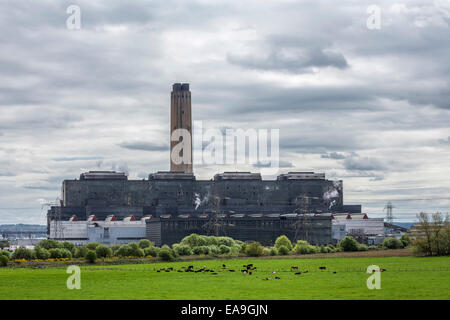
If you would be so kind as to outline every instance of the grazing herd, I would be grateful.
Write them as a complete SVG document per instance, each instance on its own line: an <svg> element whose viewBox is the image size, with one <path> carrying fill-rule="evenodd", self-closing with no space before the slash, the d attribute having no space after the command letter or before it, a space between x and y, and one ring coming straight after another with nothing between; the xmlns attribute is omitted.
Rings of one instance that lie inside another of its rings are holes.
<svg viewBox="0 0 450 320"><path fill-rule="evenodd" d="M210 269L205 266L202 267L190 265L186 267L183 266L175 271L181 273L184 272L201 273L205 273L213 275L217 275L219 273L213 269ZM258 270L257 267L252 264L243 264L241 271L242 275L251 275ZM298 265L294 265L290 267L290 272L294 272L295 275L299 275L308 273L308 270L300 270ZM155 269L157 273L164 272L172 272L176 270L172 267L168 267L166 268L161 268L157 270ZM217 268L222 272L228 271L229 272L236 272L236 270L228 268L224 263L222 266ZM321 271L326 271L328 267L324 266L320 266L317 268ZM281 279L279 276L275 276L274 279L278 280ZM387 270L382 268L381 267L380 272L384 272ZM268 277L262 280L271 280L273 279ZM272 271L272 274L275 274L279 271ZM332 271L333 275L337 273L336 271Z"/></svg>

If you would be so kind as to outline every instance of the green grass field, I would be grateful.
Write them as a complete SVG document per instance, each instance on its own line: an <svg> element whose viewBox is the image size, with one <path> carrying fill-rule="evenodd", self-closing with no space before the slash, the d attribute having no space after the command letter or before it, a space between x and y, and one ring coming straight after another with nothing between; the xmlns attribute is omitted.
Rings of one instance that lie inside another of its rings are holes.
<svg viewBox="0 0 450 320"><path fill-rule="evenodd" d="M296 259L291 258L214 260L183 262L101 266L81 266L81 290L70 290L65 286L68 275L66 269L53 267L44 269L18 268L0 268L0 299L190 299L268 299L272 300L287 299L450 299L450 257L372 257L352 258ZM366 286L366 281L369 275L365 273L366 268L373 263L388 271L381 273L381 290L369 290ZM217 275L201 273L158 272L154 270L164 267L172 267L176 269L187 265L202 266L218 271ZM242 265L252 263L259 269L251 275L244 275L240 272ZM309 270L306 274L296 275L289 270L292 265L298 265L300 270ZM228 269L235 268L235 273L218 268L225 263ZM318 266L327 266L327 271L320 271ZM268 276L273 280L265 281ZM276 276L281 278L275 281Z"/></svg>

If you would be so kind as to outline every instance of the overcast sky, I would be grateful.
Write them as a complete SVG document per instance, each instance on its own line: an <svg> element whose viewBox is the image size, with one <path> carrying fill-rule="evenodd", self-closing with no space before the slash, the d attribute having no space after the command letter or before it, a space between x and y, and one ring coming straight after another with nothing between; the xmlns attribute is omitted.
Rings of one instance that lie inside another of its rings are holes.
<svg viewBox="0 0 450 320"><path fill-rule="evenodd" d="M344 201L348 204L363 204L363 210L375 216L384 216L383 208L389 199L394 203L394 215L404 220L411 220L420 211L450 211L450 199L450 0L395 1L306 1L45 1L2 0L0 8L0 223L45 223L46 208L40 204L60 198L61 180L78 178L80 173L89 170L126 170L130 179L145 179L150 172L169 169L168 151L170 91L173 82L189 82L192 94L193 120L203 120L204 126L228 128L280 129L281 172L307 170L326 173L327 178L344 180ZM81 30L68 30L66 8L73 3L81 8ZM381 11L380 29L369 29L367 7L377 4ZM216 173L230 168L194 165L197 179L209 179ZM259 171L258 167L234 166L232 170Z"/></svg>

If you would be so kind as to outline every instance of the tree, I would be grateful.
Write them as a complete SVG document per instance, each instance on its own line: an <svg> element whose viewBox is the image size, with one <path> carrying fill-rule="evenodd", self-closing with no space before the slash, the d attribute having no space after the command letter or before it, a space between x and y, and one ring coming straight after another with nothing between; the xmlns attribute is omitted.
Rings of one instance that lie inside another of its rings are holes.
<svg viewBox="0 0 450 320"><path fill-rule="evenodd" d="M338 246L344 251L358 251L358 242L351 236L346 236L340 241Z"/></svg>
<svg viewBox="0 0 450 320"><path fill-rule="evenodd" d="M411 241L411 239L409 235L405 233L401 236L400 240L402 243L404 247L406 247L410 245Z"/></svg>
<svg viewBox="0 0 450 320"><path fill-rule="evenodd" d="M383 246L388 249L398 249L403 248L403 242L398 239L390 237L386 237L383 242Z"/></svg>
<svg viewBox="0 0 450 320"><path fill-rule="evenodd" d="M152 242L147 239L142 239L138 242L138 246L142 249L144 249L154 245Z"/></svg>
<svg viewBox="0 0 450 320"><path fill-rule="evenodd" d="M433 214L430 221L428 214L421 212L418 216L419 222L413 235L415 239L412 243L414 247L415 251L429 255L446 255L450 254L450 223L448 214L444 215L440 212Z"/></svg>
<svg viewBox="0 0 450 320"><path fill-rule="evenodd" d="M291 250L289 250L287 246L283 245L282 245L278 247L278 253L281 255L288 255Z"/></svg>
<svg viewBox="0 0 450 320"><path fill-rule="evenodd" d="M0 255L0 266L2 267L6 267L8 265L9 259L8 257L4 255Z"/></svg>
<svg viewBox="0 0 450 320"><path fill-rule="evenodd" d="M87 244L86 247L90 250L95 250L97 246L101 245L101 243L99 242L91 242Z"/></svg>
<svg viewBox="0 0 450 320"><path fill-rule="evenodd" d="M98 258L107 258L112 256L112 249L105 245L100 245L96 247L95 251Z"/></svg>
<svg viewBox="0 0 450 320"><path fill-rule="evenodd" d="M288 236L282 235L277 238L275 242L275 248L279 249L281 246L285 246L290 252L292 249L292 245L291 241L286 237Z"/></svg>
<svg viewBox="0 0 450 320"><path fill-rule="evenodd" d="M21 259L30 260L34 258L35 256L33 251L22 246L15 250L12 256L12 259Z"/></svg>
<svg viewBox="0 0 450 320"><path fill-rule="evenodd" d="M97 261L97 256L95 251L91 250L89 250L86 255L86 260L90 263L95 263L96 259Z"/></svg>
<svg viewBox="0 0 450 320"><path fill-rule="evenodd" d="M5 240L1 240L0 243L0 249L4 249L6 247L10 247L10 245L9 241Z"/></svg>
<svg viewBox="0 0 450 320"><path fill-rule="evenodd" d="M164 248L165 249L161 249L158 254L159 258L164 261L170 261L174 259L172 252L170 249Z"/></svg>
<svg viewBox="0 0 450 320"><path fill-rule="evenodd" d="M251 243L246 246L246 254L249 256L259 256L263 255L263 248L260 243L255 241Z"/></svg>

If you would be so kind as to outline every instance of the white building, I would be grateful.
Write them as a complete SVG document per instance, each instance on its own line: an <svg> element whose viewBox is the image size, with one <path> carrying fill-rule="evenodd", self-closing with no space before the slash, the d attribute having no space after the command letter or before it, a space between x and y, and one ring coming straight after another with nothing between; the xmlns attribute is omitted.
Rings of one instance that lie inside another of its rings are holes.
<svg viewBox="0 0 450 320"><path fill-rule="evenodd" d="M77 245L82 245L91 242L99 242L107 245L129 243L129 242L138 241L146 237L146 225L145 220L139 221L115 221L112 219L107 219L110 221L51 221L50 226L50 232L49 239L53 239L63 241L69 241Z"/></svg>
<svg viewBox="0 0 450 320"><path fill-rule="evenodd" d="M384 220L383 218L370 218L365 214L334 214L332 222L332 236L334 241L337 242L347 235L351 235L360 242L369 244L370 245L381 243L384 239L385 235Z"/></svg>

